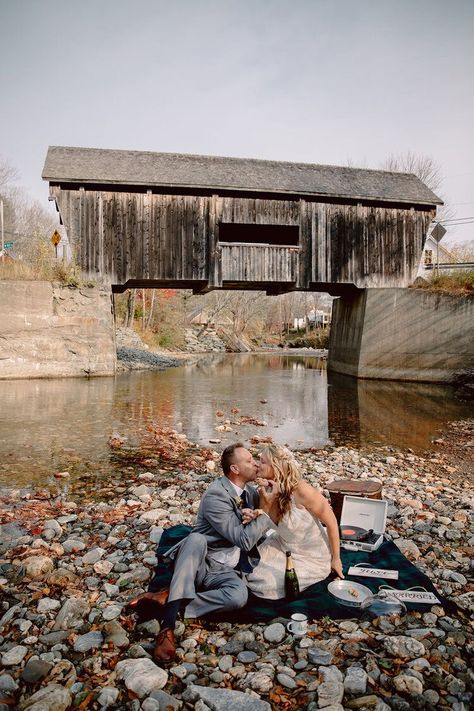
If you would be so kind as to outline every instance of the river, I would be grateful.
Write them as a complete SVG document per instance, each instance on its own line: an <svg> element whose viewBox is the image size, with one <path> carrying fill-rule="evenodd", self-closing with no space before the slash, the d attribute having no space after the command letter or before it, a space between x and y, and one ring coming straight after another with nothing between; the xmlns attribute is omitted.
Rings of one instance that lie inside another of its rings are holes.
<svg viewBox="0 0 474 711"><path fill-rule="evenodd" d="M221 440L217 448L238 439L247 440L253 435L268 436L293 448L321 447L328 443L363 448L382 444L422 452L449 420L460 419L472 415L472 403L463 402L449 386L381 381L360 381L326 372L326 360L310 355L269 354L209 355L194 363L160 372L144 371L120 374L113 378L0 381L1 404L0 425L0 487L42 486L53 473L67 470L73 478L91 470L106 475L110 455L109 438L116 432L131 445L138 444L141 435L150 423L175 428L196 443L209 446L209 440ZM265 425L242 424L244 417L254 418ZM232 422L230 431L216 431L226 420Z"/></svg>

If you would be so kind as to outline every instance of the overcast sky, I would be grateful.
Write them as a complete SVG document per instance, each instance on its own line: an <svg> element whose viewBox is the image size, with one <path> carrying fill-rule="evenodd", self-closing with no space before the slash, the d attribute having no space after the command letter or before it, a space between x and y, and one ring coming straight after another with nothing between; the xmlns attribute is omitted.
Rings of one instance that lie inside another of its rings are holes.
<svg viewBox="0 0 474 711"><path fill-rule="evenodd" d="M257 158L378 168L389 155L409 151L430 156L440 165L444 179L440 192L461 217L474 215L474 0L158 0L0 0L0 154L20 170L20 181L32 196L47 204L47 184L40 179L48 145L62 145L175 152ZM465 240L474 238L474 224L450 229L451 239Z"/></svg>

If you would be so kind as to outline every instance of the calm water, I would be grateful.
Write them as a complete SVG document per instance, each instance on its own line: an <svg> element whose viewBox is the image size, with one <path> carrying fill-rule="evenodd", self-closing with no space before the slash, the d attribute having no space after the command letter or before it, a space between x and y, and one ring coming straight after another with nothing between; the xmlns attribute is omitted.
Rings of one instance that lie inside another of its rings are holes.
<svg viewBox="0 0 474 711"><path fill-rule="evenodd" d="M184 432L190 440L207 446L210 439L221 439L221 446L238 439L246 440L253 435L271 435L275 441L296 448L319 447L330 441L338 445L347 444L358 447L385 444L422 451L447 421L472 415L472 404L460 401L449 387L424 384L362 381L326 373L325 361L314 356L284 356L276 354L213 355L195 364L160 372L138 372L119 375L115 378L0 381L0 486L43 485L52 473L66 470L76 477L85 471L104 471L110 455L108 439L115 432L127 438L127 443L137 444L148 423L170 426ZM244 415L265 422L265 426L233 424L231 432L217 432L215 427L226 418L234 422ZM225 417L215 416L218 411L225 413Z"/></svg>

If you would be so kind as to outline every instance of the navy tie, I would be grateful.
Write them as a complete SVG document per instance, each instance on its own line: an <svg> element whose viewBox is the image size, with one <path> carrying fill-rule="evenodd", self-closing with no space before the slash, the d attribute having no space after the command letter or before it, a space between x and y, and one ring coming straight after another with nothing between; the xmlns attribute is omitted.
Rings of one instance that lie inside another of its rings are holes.
<svg viewBox="0 0 474 711"><path fill-rule="evenodd" d="M247 552L241 549L240 553L239 562L239 567L242 573L249 573L253 571L253 567L250 563L249 558ZM248 495L246 490L244 490L241 495L242 504L242 508L249 508L248 499Z"/></svg>

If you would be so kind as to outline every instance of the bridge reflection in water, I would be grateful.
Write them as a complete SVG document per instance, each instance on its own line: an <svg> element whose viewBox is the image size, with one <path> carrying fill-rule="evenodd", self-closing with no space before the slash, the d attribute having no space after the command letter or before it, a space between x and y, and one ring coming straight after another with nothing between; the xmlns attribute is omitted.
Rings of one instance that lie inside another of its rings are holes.
<svg viewBox="0 0 474 711"><path fill-rule="evenodd" d="M127 438L127 444L136 444L147 425L152 422L180 429L193 441L209 446L209 439L222 439L221 446L238 439L246 440L253 435L271 435L275 441L298 448L321 447L331 441L337 445L364 447L374 444L386 444L421 451L448 421L470 415L471 405L457 400L453 389L440 385L359 380L335 374L326 375L324 359L303 355L288 356L268 353L208 356L196 364L160 372L138 372L120 375L115 378L5 381L0 383L2 406L0 417L0 486L44 485L53 472L68 470L72 477L91 472L107 476L110 453L107 440L114 431ZM229 432L218 432L215 428L227 418L233 423ZM266 425L240 424L243 415L254 418Z"/></svg>

